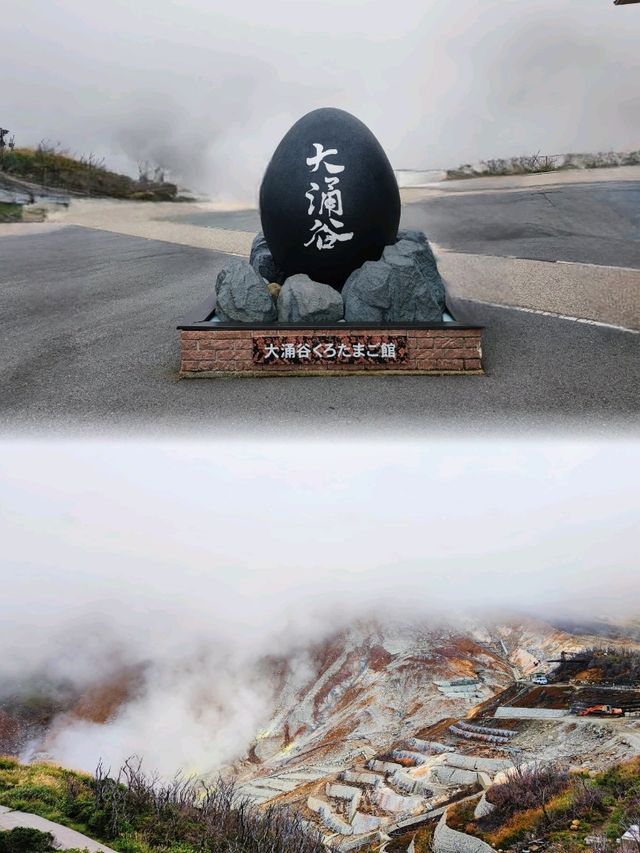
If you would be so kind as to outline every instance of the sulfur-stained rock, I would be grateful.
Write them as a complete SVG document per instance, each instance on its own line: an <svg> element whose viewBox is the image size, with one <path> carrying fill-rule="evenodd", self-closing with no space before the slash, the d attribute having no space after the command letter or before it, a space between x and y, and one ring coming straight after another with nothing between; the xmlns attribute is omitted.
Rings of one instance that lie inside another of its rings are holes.
<svg viewBox="0 0 640 853"><path fill-rule="evenodd" d="M282 289L282 285L276 282L272 282L268 284L268 289L271 296L274 302L276 304L280 293Z"/></svg>

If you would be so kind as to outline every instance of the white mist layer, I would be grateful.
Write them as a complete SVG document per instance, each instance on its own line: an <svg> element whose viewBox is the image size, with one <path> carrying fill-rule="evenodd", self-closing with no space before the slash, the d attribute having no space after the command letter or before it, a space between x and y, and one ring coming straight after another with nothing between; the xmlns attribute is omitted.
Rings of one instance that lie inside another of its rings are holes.
<svg viewBox="0 0 640 853"><path fill-rule="evenodd" d="M138 444L134 442L1 444L0 450L0 540L4 545L0 582L0 682L41 676L85 687L106 682L128 668L144 672L134 694L105 725L67 719L52 732L46 749L61 763L92 770L100 756L114 766L134 752L165 775L182 768L207 773L243 755L271 711L273 686L256 665L266 656L287 656L303 675L308 667L304 651L357 619L416 619L428 627L487 609L544 616L636 616L640 584L637 557L639 447L633 443L600 444L488 442L478 443L333 443Z"/></svg>
<svg viewBox="0 0 640 853"><path fill-rule="evenodd" d="M635 8L614 7L611 0L544 0L526 4L512 0L397 0L327 0L320 9L313 0L235 0L193 0L179 5L168 0L113 0L107 5L97 0L27 0L9 5L3 15L3 63L12 81L3 91L3 126L15 131L18 144L36 144L43 138L61 141L73 150L106 154L111 165L136 172L136 162L152 159L193 189L251 202L256 199L257 183L278 141L295 120L316 107L333 106L352 111L376 132L396 168L443 168L493 157L637 148L640 102L637 88L640 17Z"/></svg>

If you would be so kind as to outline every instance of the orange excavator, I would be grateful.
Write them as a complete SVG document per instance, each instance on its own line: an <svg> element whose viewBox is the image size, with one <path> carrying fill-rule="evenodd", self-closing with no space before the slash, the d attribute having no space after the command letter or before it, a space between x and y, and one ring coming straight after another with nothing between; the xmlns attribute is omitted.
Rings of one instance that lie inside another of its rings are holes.
<svg viewBox="0 0 640 853"><path fill-rule="evenodd" d="M606 704L592 706L579 711L578 711L577 716L596 716L619 717L624 716L624 711L620 708L616 708Z"/></svg>

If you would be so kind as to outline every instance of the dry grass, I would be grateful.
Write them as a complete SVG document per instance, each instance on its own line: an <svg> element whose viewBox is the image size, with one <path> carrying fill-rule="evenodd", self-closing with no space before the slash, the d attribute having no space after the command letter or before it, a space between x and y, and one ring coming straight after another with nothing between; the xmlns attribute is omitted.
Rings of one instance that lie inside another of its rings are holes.
<svg viewBox="0 0 640 853"><path fill-rule="evenodd" d="M166 183L158 184L138 182L127 176L116 173L106 169L103 161L93 155L74 156L60 146L44 141L36 148L17 148L5 154L3 168L7 175L44 186L86 195L124 199L153 200L171 201L176 197L177 188L174 184Z"/></svg>

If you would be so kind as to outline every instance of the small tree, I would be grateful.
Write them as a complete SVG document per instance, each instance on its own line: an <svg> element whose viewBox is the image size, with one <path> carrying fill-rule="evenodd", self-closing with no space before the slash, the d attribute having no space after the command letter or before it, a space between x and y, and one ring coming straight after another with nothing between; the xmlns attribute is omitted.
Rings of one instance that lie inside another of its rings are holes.
<svg viewBox="0 0 640 853"><path fill-rule="evenodd" d="M527 765L517 762L505 782L494 786L489 790L487 798L496 808L488 820L503 820L516 812L532 808L540 808L546 825L552 823L547 808L548 801L567 786L569 779L567 771L552 762L547 763L536 763Z"/></svg>

